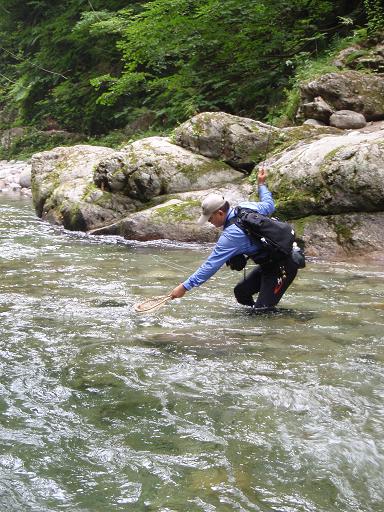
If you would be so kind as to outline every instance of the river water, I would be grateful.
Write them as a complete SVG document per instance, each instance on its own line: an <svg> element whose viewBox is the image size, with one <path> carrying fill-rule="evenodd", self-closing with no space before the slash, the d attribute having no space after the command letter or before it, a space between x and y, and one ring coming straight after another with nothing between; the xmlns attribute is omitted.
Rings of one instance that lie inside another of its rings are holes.
<svg viewBox="0 0 384 512"><path fill-rule="evenodd" d="M209 283L151 315L134 314L132 304L146 297L167 292L194 270L209 251L209 246L133 243L66 232L36 219L28 200L0 197L0 253L1 283L0 306L0 511L39 511L104 512L115 511L196 511L367 512L384 510L384 268L372 265L309 262L283 299L278 315L256 317L235 303L231 289L241 275L223 268Z"/></svg>

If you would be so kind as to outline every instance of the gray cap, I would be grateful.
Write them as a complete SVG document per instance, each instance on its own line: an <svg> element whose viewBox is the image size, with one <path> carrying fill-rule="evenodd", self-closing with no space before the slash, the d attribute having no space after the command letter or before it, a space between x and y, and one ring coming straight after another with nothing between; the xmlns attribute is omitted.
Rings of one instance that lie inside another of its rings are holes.
<svg viewBox="0 0 384 512"><path fill-rule="evenodd" d="M220 194L215 193L211 193L203 200L201 205L202 209L202 214L198 220L197 223L201 225L208 221L212 214L224 206L226 202L225 197Z"/></svg>

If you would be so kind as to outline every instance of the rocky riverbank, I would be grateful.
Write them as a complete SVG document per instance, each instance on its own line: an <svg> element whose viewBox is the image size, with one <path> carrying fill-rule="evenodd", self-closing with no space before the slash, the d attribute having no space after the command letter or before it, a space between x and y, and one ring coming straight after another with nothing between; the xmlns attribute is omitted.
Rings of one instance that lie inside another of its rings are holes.
<svg viewBox="0 0 384 512"><path fill-rule="evenodd" d="M183 241L214 242L219 234L212 226L197 227L195 220L199 214L201 199L211 191L220 191L232 204L245 199L256 199L255 175L250 172L260 163L269 167L268 182L276 203L276 214L292 223L308 255L327 258L357 257L378 254L383 251L384 229L384 75L350 68L347 67L302 84L300 105L297 110L297 118L303 124L282 128L222 112L207 112L198 114L176 128L171 137L150 137L127 144L118 150L100 146L80 145L61 147L34 154L31 159L32 195L38 217L72 230L80 230L99 235L119 235L129 239L145 240L166 239ZM0 173L0 187L24 190L28 172L28 163L17 181L15 168L21 168L20 163L7 162L7 178ZM338 65L343 66L341 55Z"/></svg>
<svg viewBox="0 0 384 512"><path fill-rule="evenodd" d="M212 191L220 191L232 204L245 199L257 199L253 175L247 176L248 169L261 160L269 169L268 184L276 201L277 215L291 221L308 255L324 258L342 258L381 252L384 235L384 130L381 122L371 122L358 130L338 129L334 127L305 125L281 128L220 112L208 113L199 114L177 128L172 138L152 137L129 144L118 151L109 148L86 146L63 147L34 155L31 160L33 198L37 214L50 222L72 229L102 235L119 235L129 239L145 240L164 239L183 241L214 242L219 234L214 228L197 226L195 221L199 214L201 198Z"/></svg>
<svg viewBox="0 0 384 512"><path fill-rule="evenodd" d="M27 197L32 197L31 186L31 164L28 162L13 160L9 161L3 160L0 163L0 193L13 193L20 194Z"/></svg>

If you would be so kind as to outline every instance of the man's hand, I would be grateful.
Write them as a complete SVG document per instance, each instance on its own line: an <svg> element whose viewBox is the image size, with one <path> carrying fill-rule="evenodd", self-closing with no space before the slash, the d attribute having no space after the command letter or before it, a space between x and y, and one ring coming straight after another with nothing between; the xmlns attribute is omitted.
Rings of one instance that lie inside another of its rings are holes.
<svg viewBox="0 0 384 512"><path fill-rule="evenodd" d="M266 179L267 175L267 172L265 168L264 167L260 167L258 171L258 185L262 185L265 184Z"/></svg>
<svg viewBox="0 0 384 512"><path fill-rule="evenodd" d="M182 284L180 284L170 292L170 296L172 299L181 298L185 295L186 291L187 291Z"/></svg>

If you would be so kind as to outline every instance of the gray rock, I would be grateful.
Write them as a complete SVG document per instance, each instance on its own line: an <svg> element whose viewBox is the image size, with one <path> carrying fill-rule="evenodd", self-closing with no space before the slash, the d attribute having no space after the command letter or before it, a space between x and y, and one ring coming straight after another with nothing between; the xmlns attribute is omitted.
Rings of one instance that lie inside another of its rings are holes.
<svg viewBox="0 0 384 512"><path fill-rule="evenodd" d="M357 70L366 69L378 73L384 73L384 45L382 41L371 47L364 47L360 45L354 45L341 51L337 56L334 62L335 65L340 68L347 68Z"/></svg>
<svg viewBox="0 0 384 512"><path fill-rule="evenodd" d="M175 131L174 137L175 143L194 152L213 159L223 160L235 168L243 169L247 172L253 169L255 163L264 160L268 147L272 146L274 138L278 136L280 130L272 126L251 119L235 116L221 112L205 112L195 116L178 127Z"/></svg>
<svg viewBox="0 0 384 512"><path fill-rule="evenodd" d="M384 156L384 130L370 133L352 132L343 135L325 136L316 141L300 144L268 161L270 169L269 176L269 183L277 204L279 212L290 218L298 218L313 214L331 214L361 211L380 211L384 209L384 169L382 163Z"/></svg>
<svg viewBox="0 0 384 512"><path fill-rule="evenodd" d="M353 60L353 56L358 54L363 51L361 46L359 45L353 45L340 51L337 55L333 62L334 65L339 68L342 69L346 67L349 67L349 62Z"/></svg>
<svg viewBox="0 0 384 512"><path fill-rule="evenodd" d="M200 191L173 194L171 199L165 198L162 204L131 214L110 225L89 231L90 234L99 235L117 235L129 239L147 240L166 239L187 242L215 242L220 232L208 223L202 226L196 224L201 212L201 200L211 192L220 192L233 206L243 200L248 199L254 190L250 183L244 182L240 185L228 184L222 187Z"/></svg>
<svg viewBox="0 0 384 512"><path fill-rule="evenodd" d="M114 209L106 197L105 202L106 206L102 203L103 198L99 198L99 204L93 204L89 202L89 196L96 187L93 183L93 174L94 168L101 159L110 155L115 151L109 148L83 145L68 147L61 147L35 154L31 159L32 171L32 185L33 201L37 214L41 217L55 224L60 224L69 229L82 230L115 220L119 217L119 211Z"/></svg>
<svg viewBox="0 0 384 512"><path fill-rule="evenodd" d="M31 167L28 162L20 161L14 161L4 161L0 162L0 177L2 184L1 188L3 191L18 192L21 188L26 187L30 188L30 179L28 179L28 174L30 177ZM23 175L23 185L19 182Z"/></svg>
<svg viewBox="0 0 384 512"><path fill-rule="evenodd" d="M320 96L335 110L351 110L363 114L367 120L377 120L384 119L384 74L366 74L356 71L347 71L336 73L330 73L301 85L301 104L313 102L314 98Z"/></svg>
<svg viewBox="0 0 384 512"><path fill-rule="evenodd" d="M214 161L171 143L169 138L161 137L150 137L132 143L110 157L101 161L95 171L94 181L97 186L114 193L118 191L133 199L144 202L161 195L209 188L240 179L243 175L222 162Z"/></svg>
<svg viewBox="0 0 384 512"><path fill-rule="evenodd" d="M132 143L119 151L91 146L79 146L60 148L35 155L32 160L32 180L33 198L38 214L51 222L101 235L118 235L133 239L147 240L164 238L183 241L214 242L219 233L210 225L201 227L196 224L202 198L211 191L221 191L233 205L251 196L255 200L255 190L247 179L227 165L204 157L174 144L168 138L154 137ZM383 238L384 182L384 129L377 123L374 131L368 130L344 132L331 126L301 126L272 130L272 147L275 154L266 163L269 167L268 184L274 196L278 214L294 221L310 255L325 257L336 257L380 250ZM218 128L213 146L212 155L220 152L219 133L226 134ZM243 124L239 122L236 126L251 126L247 118ZM239 132L231 124L231 135ZM249 147L241 153L246 156Z"/></svg>
<svg viewBox="0 0 384 512"><path fill-rule="evenodd" d="M166 138L154 137L132 143L120 151L101 147L80 145L71 147L60 147L53 150L35 154L32 158L32 182L33 200L37 214L47 220L73 230L88 230L110 224L132 212L145 208L145 203L151 200L164 201L163 195L182 191L203 189L218 186L227 182L238 181L242 175L225 164L213 161L172 144Z"/></svg>
<svg viewBox="0 0 384 512"><path fill-rule="evenodd" d="M359 113L348 110L340 110L331 115L329 122L331 126L342 129L356 129L365 127L367 123L364 115Z"/></svg>
<svg viewBox="0 0 384 512"><path fill-rule="evenodd" d="M355 213L328 216L314 217L300 220L301 237L305 245L306 255L324 258L343 258L351 256L365 256L374 252L383 251L384 229L384 212L370 213L361 212Z"/></svg>
<svg viewBox="0 0 384 512"><path fill-rule="evenodd" d="M19 183L22 188L31 188L31 168L28 168L21 173L19 177Z"/></svg>
<svg viewBox="0 0 384 512"><path fill-rule="evenodd" d="M326 123L323 122L316 119L307 119L303 124L303 125L307 125L311 126L320 127L326 126Z"/></svg>
<svg viewBox="0 0 384 512"><path fill-rule="evenodd" d="M334 109L324 101L322 97L318 96L320 97L315 97L313 101L308 103L304 103L301 107L302 113L306 119L314 119L319 121L325 124L329 123L330 116L334 113Z"/></svg>

